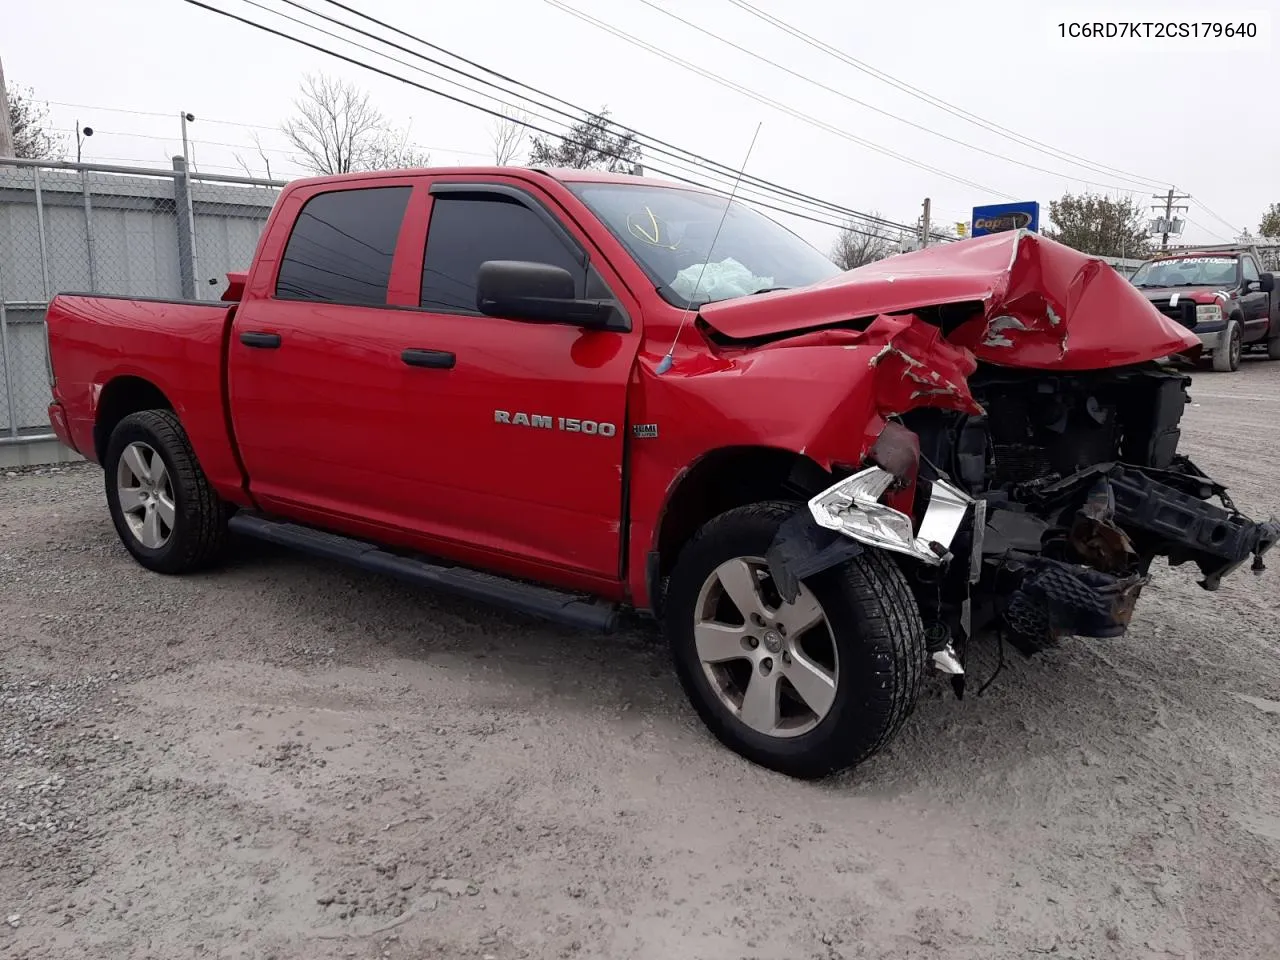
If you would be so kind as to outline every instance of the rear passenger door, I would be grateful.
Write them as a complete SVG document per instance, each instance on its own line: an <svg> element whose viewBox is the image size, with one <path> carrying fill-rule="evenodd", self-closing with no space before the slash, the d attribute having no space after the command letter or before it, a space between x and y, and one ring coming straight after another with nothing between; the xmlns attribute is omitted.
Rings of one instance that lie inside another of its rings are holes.
<svg viewBox="0 0 1280 960"><path fill-rule="evenodd" d="M607 263L555 199L531 183L505 177L500 183L434 182L421 273L422 345L455 356L455 368L423 381L421 391L406 397L407 444L432 454L409 463L423 487L435 491L422 505L424 523L445 533L467 553L515 572L544 577L557 570L613 581L619 577L628 383L640 335L638 307ZM617 299L630 319L628 332L586 331L572 324L530 323L481 315L476 308L476 273L486 260L531 260L565 267L578 281L578 296Z"/></svg>
<svg viewBox="0 0 1280 960"><path fill-rule="evenodd" d="M414 345L421 319L416 310L422 224L419 216L414 241L401 243L401 233L412 234L416 177L391 177L312 186L288 195L277 216L292 226L287 239L267 237L235 319L229 345L228 393L235 434L252 493L263 507L296 518L382 536L386 530L414 533L420 494L396 467L402 456L404 391L413 387L422 372L403 363L402 352ZM420 190L425 210L425 183Z"/></svg>

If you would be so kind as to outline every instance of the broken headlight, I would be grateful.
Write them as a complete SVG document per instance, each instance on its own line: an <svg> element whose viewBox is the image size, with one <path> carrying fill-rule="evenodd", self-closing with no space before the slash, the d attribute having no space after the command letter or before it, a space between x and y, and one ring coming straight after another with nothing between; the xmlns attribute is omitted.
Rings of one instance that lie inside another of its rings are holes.
<svg viewBox="0 0 1280 960"><path fill-rule="evenodd" d="M808 506L816 523L867 545L905 554L935 566L947 558L950 545L973 501L960 490L940 480L932 482L928 505L917 535L911 517L878 501L895 478L881 467L873 466L843 479L811 499Z"/></svg>

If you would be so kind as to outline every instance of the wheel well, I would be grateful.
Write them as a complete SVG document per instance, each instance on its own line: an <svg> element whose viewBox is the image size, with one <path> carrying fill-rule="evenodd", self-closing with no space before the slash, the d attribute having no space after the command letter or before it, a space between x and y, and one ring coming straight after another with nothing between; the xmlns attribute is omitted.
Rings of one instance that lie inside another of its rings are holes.
<svg viewBox="0 0 1280 960"><path fill-rule="evenodd" d="M134 376L124 376L112 380L104 387L99 401L94 433L95 450L100 463L104 460L108 441L118 423L132 413L150 409L173 409L172 405L162 391L149 381Z"/></svg>
<svg viewBox="0 0 1280 960"><path fill-rule="evenodd" d="M651 576L657 576L650 584L651 597L657 602L654 592L675 566L680 550L707 521L731 509L751 503L780 499L799 500L808 498L831 483L831 474L810 458L787 450L763 447L734 447L712 451L696 461L678 483L662 514L657 542L656 571L651 565Z"/></svg>

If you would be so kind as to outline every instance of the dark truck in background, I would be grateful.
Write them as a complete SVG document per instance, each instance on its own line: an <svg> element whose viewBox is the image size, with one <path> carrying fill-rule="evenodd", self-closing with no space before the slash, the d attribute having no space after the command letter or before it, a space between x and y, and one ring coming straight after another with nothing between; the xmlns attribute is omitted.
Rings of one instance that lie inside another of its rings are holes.
<svg viewBox="0 0 1280 960"><path fill-rule="evenodd" d="M624 607L662 620L680 681L701 718L719 739L751 760L797 776L818 776L863 761L895 735L933 669L962 689L971 637L998 633L1029 653L1068 637L1120 638L1158 558L1198 566L1208 591L1245 563L1259 571L1280 525L1252 520L1178 449L1189 378L1164 360L1201 344L1107 264L1023 230L932 247L846 272L758 211L710 192L643 178L574 171L478 168L414 170L294 181L280 193L247 273L233 275L221 304L59 294L48 307L53 422L60 439L103 467L107 506L122 543L144 568L173 575L213 564L235 532L575 626L607 630Z"/></svg>
<svg viewBox="0 0 1280 960"><path fill-rule="evenodd" d="M1241 246L1169 253L1143 263L1129 279L1161 312L1186 327L1200 339L1205 357L1211 357L1214 370L1230 373L1238 369L1244 351L1265 352L1269 359L1280 359L1280 293L1276 292L1273 274L1261 270L1259 257L1253 249Z"/></svg>

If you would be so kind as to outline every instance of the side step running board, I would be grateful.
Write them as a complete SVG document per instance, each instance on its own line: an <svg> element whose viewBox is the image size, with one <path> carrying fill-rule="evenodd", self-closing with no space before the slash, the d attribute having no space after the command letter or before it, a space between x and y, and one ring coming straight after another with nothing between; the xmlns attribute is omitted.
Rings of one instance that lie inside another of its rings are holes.
<svg viewBox="0 0 1280 960"><path fill-rule="evenodd" d="M587 596L571 594L461 567L440 565L411 557L397 555L366 542L287 522L273 520L251 512L240 511L231 518L229 526L235 533L285 546L413 583L442 590L576 628L607 632L613 631L617 617L617 605Z"/></svg>

